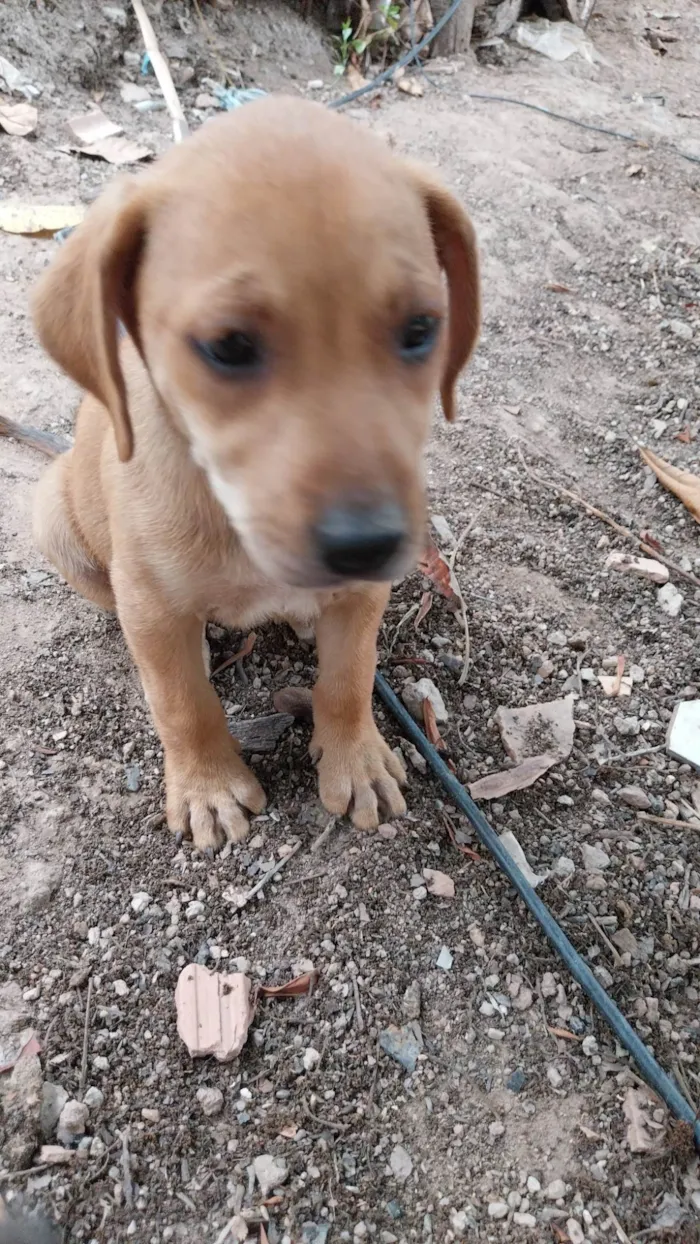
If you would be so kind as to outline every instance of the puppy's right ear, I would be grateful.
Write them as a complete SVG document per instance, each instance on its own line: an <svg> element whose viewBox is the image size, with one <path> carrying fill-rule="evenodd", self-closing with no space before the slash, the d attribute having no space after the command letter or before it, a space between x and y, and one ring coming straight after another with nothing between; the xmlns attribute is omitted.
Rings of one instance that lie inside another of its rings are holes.
<svg viewBox="0 0 700 1244"><path fill-rule="evenodd" d="M89 211L84 221L69 237L37 285L32 302L33 317L42 345L72 379L95 396L107 409L111 417L119 459L125 463L133 454L133 432L128 410L126 388L119 360L118 341L120 320L139 345L134 285L146 230L145 195L139 178L115 180Z"/></svg>

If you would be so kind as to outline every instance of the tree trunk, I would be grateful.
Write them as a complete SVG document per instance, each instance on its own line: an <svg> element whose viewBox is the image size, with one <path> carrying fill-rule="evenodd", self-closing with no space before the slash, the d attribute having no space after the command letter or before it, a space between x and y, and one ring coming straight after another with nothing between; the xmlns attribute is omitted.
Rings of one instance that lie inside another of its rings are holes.
<svg viewBox="0 0 700 1244"><path fill-rule="evenodd" d="M454 15L433 41L431 45L431 54L438 56L449 56L466 53L470 47L476 0L462 0L461 4ZM431 0L431 9L435 23L442 17L449 7L451 0Z"/></svg>

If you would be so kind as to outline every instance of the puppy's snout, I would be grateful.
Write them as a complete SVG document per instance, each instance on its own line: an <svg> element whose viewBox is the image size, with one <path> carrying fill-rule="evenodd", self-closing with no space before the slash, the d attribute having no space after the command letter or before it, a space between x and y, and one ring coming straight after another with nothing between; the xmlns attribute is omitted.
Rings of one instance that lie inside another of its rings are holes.
<svg viewBox="0 0 700 1244"><path fill-rule="evenodd" d="M381 577L407 542L408 532L405 516L394 502L387 501L376 506L352 505L332 507L324 513L314 529L314 535L319 556L325 568L334 575L350 578Z"/></svg>

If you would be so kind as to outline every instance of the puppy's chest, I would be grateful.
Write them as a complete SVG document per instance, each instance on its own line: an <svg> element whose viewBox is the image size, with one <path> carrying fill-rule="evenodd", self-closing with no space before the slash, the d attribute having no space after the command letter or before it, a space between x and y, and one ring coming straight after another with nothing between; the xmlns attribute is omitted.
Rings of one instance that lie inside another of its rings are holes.
<svg viewBox="0 0 700 1244"><path fill-rule="evenodd" d="M215 620L224 625L241 628L282 620L301 627L311 626L317 619L321 610L325 593L292 588L267 582L260 583L220 582L212 585L207 611L211 620Z"/></svg>

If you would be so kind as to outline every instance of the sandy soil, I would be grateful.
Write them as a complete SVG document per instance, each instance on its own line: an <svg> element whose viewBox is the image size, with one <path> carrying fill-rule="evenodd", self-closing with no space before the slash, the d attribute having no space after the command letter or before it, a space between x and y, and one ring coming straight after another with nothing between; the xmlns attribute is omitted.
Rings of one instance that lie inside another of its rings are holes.
<svg viewBox="0 0 700 1244"><path fill-rule="evenodd" d="M688 1135L653 1101L647 1110L650 1151L630 1153L623 1102L636 1074L490 861L458 854L446 834L446 812L464 843L473 839L430 780L412 768L408 816L389 838L337 827L320 853L307 850L324 825L301 724L255 763L272 802L247 844L210 863L177 846L161 825L161 754L116 622L77 599L32 550L30 497L43 463L26 448L0 443L0 1032L33 1025L43 1043L42 1077L79 1099L87 980L93 974L87 1073L92 1105L74 1168L0 1175L3 1196L46 1208L72 1241L212 1241L241 1207L277 1241L586 1240L700 1239L700 1182ZM417 573L396 590L383 633L384 668L396 688L417 670L434 678L449 707L443 738L465 782L504 767L495 708L552 699L574 685L578 727L572 756L529 790L490 805L494 825L513 830L537 870L555 870L540 890L568 934L689 1098L699 1103L700 876L697 778L661 748L674 704L698 693L700 592L676 575L684 605L674 619L660 609L655 586L604 570L606 555L625 541L532 477L571 487L630 527L651 532L682 571L700 574L697 526L639 463L638 441L689 469L699 469L700 189L697 82L700 65L700 4L687 0L666 15L602 0L589 31L604 64L553 63L508 45L485 63L436 64L420 100L389 91L351 114L386 133L397 149L437 166L474 215L483 258L485 317L481 346L462 388L458 425L436 428L429 460L430 507L465 537L456 565L468 602L472 663L465 688L456 683L464 638L458 621L438 600L420 628L396 626L426 587ZM138 80L139 36L86 2L35 5L5 3L0 51L42 85L37 136L0 139L0 195L45 203L89 202L113 170L69 152L65 120L98 98L107 112L158 152L170 141L164 112L138 113L120 99L119 82ZM188 5L170 3L157 24L193 125L196 97L225 65L248 83L330 96L338 89L324 38L288 10L238 6L201 25ZM211 966L245 960L253 977L278 982L313 964L321 978L311 998L261 1003L243 1055L230 1066L191 1062L175 1031L174 982L192 957ZM78 394L39 351L27 313L28 290L57 243L0 234L0 412L68 434ZM215 680L232 719L270 712L275 689L312 682L313 655L292 636L276 628L261 636L241 682L232 668ZM404 992L418 981L423 1051L412 1075L379 1049L380 1032L417 1012ZM238 915L225 893L249 885L287 842L304 846L266 895ZM606 700L597 682L570 678L621 654L637 669L630 699ZM511 96L639 137L636 145L468 92ZM632 784L678 825L641 822L618 793ZM415 883L427 866L454 877L455 899L422 898ZM264 1198L250 1167L264 1153L284 1160L280 1186ZM13 1164L18 1122L6 1103L0 1126L5 1173ZM237 649L241 636L212 630L215 663ZM221 1089L222 1112L207 1118L197 1090ZM675 37L662 58L644 37L647 26ZM443 945L454 957L449 972L435 966ZM602 849L607 863L591 870L589 847Z"/></svg>

